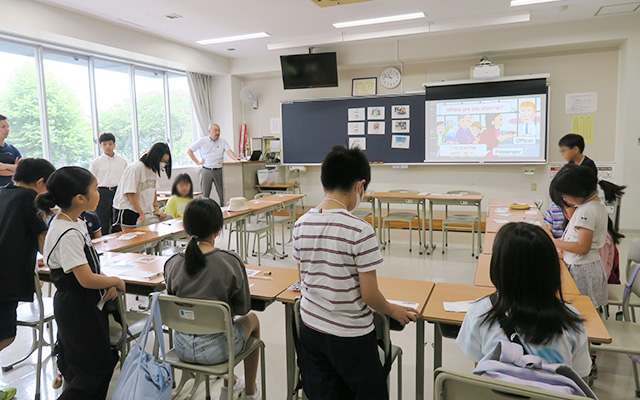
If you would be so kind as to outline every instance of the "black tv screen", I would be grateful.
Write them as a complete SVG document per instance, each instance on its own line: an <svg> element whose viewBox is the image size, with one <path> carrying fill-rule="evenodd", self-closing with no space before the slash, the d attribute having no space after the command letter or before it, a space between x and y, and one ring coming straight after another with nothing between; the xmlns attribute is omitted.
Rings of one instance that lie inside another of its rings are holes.
<svg viewBox="0 0 640 400"><path fill-rule="evenodd" d="M335 52L326 53L280 56L283 81L285 90L292 89L314 88L325 87L338 87L337 61Z"/></svg>

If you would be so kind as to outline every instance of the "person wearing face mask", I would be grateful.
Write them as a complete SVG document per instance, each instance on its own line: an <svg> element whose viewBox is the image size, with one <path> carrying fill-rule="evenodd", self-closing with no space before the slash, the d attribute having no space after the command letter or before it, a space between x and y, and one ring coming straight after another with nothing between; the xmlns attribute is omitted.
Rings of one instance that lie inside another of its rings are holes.
<svg viewBox="0 0 640 400"><path fill-rule="evenodd" d="M301 285L300 359L305 393L312 399L388 399L388 390L378 354L373 318L373 310L387 315L404 325L416 320L417 310L389 303L378 289L376 270L382 267L383 261L375 233L371 225L351 213L361 202L371 178L370 165L364 153L358 148L350 149L336 145L324 159L321 171L321 180L326 197L318 206L299 218L294 227L293 258L297 261Z"/></svg>
<svg viewBox="0 0 640 400"><path fill-rule="evenodd" d="M220 137L221 130L219 125L212 123L209 127L208 136L202 138L193 144L187 151L187 153L194 163L202 167L200 171L200 175L201 187L205 198L209 198L214 184L218 195L220 205L224 205L223 177L222 168L225 153L234 160L238 161L240 160L231 149L226 141ZM198 159L194 152L199 150L202 159Z"/></svg>
<svg viewBox="0 0 640 400"><path fill-rule="evenodd" d="M167 217L165 213L160 212L158 205L156 192L159 178L163 170L170 179L172 169L170 147L165 143L160 142L155 144L139 160L131 164L126 168L118 185L113 203L114 211L114 227L119 226L125 232L133 230L139 224L144 225L148 214L157 215L161 220Z"/></svg>

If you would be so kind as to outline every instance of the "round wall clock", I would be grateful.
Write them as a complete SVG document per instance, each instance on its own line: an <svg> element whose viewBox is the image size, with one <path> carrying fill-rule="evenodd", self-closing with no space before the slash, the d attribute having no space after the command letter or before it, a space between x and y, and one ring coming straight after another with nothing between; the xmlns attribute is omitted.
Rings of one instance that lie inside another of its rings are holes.
<svg viewBox="0 0 640 400"><path fill-rule="evenodd" d="M392 89L398 86L402 79L402 74L397 68L393 67L388 67L382 71L380 77L380 81L383 87L388 89Z"/></svg>

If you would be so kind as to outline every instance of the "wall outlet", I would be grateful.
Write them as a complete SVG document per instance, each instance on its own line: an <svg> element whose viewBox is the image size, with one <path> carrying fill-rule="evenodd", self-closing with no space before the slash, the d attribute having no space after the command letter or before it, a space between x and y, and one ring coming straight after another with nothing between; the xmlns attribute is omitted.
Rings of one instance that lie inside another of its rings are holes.
<svg viewBox="0 0 640 400"><path fill-rule="evenodd" d="M532 183L531 186L531 191L537 191L537 185L536 183Z"/></svg>

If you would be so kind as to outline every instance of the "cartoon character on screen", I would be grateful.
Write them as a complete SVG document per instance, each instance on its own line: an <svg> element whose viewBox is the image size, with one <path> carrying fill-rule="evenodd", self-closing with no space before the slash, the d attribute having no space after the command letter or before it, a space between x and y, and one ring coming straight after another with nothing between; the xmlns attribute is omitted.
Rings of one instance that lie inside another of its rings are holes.
<svg viewBox="0 0 640 400"><path fill-rule="evenodd" d="M503 118L503 114L495 113L485 115L486 129L480 134L479 143L487 145L488 156L492 155L492 149L500 146L498 145L517 133L513 131L502 134L500 130L502 127L504 122Z"/></svg>
<svg viewBox="0 0 640 400"><path fill-rule="evenodd" d="M454 142L462 144L468 144L472 143L475 139L471 132L470 127L472 123L471 115L458 116L458 129L454 138Z"/></svg>
<svg viewBox="0 0 640 400"><path fill-rule="evenodd" d="M536 123L537 113L536 107L534 103L530 101L525 101L520 104L519 111L519 118L518 131L517 135L527 137L534 137L539 138L539 134Z"/></svg>
<svg viewBox="0 0 640 400"><path fill-rule="evenodd" d="M480 143L480 135L484 127L482 125L479 121L475 121L471 124L470 128L471 132L474 137L473 143L475 144Z"/></svg>
<svg viewBox="0 0 640 400"><path fill-rule="evenodd" d="M443 141L445 144L448 143L453 143L455 138L455 133L453 129L453 121L448 121L445 127L444 122L440 122L438 125L442 124L444 132L443 137Z"/></svg>
<svg viewBox="0 0 640 400"><path fill-rule="evenodd" d="M436 140L437 146L439 146L445 142L448 129L446 129L446 125L445 125L444 121L438 121L436 125Z"/></svg>

